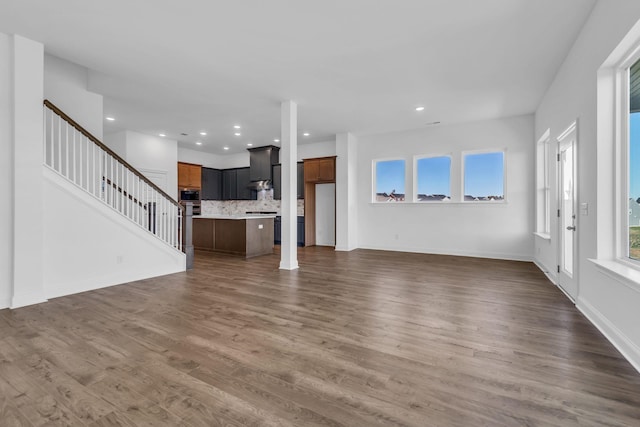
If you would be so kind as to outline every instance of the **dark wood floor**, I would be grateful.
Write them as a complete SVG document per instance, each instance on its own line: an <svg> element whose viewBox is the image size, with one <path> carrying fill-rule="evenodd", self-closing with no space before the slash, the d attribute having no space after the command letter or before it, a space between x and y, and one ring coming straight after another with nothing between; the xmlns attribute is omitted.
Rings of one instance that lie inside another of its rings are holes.
<svg viewBox="0 0 640 427"><path fill-rule="evenodd" d="M198 252L194 271L56 299L38 306L0 311L0 425L179 426L314 426L640 426L640 376L534 265L527 263L360 250L345 254L324 248L300 249L300 271L278 271L278 255L247 259Z"/></svg>

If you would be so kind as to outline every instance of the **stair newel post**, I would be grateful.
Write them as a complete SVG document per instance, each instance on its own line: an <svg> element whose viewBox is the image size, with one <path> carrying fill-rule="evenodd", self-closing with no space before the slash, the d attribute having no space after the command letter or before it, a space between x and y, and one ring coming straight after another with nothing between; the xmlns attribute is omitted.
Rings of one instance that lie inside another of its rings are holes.
<svg viewBox="0 0 640 427"><path fill-rule="evenodd" d="M193 202L185 202L185 208L183 234L183 251L186 255L186 269L193 269L194 253L194 249L192 239L192 228L193 206Z"/></svg>

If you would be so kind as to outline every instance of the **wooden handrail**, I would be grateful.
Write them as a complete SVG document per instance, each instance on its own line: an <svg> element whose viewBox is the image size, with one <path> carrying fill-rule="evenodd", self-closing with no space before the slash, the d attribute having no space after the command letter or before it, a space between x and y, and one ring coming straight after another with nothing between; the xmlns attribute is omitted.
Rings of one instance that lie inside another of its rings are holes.
<svg viewBox="0 0 640 427"><path fill-rule="evenodd" d="M184 207L140 172L132 166L117 154L89 132L72 119L56 106L48 100L44 100L44 105L46 106L76 129L78 131L117 160L142 180L170 201L184 211Z"/></svg>

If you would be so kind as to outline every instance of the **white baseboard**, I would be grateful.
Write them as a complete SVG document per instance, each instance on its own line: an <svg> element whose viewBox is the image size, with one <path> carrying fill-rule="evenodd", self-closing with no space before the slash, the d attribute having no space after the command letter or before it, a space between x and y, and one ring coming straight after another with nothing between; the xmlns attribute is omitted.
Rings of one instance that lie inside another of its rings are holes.
<svg viewBox="0 0 640 427"><path fill-rule="evenodd" d="M336 246L335 249L335 251L352 251L359 248L355 247L350 247Z"/></svg>
<svg viewBox="0 0 640 427"><path fill-rule="evenodd" d="M5 297L1 298L0 299L0 309L2 309L9 308L11 304L11 300L9 297L3 298Z"/></svg>
<svg viewBox="0 0 640 427"><path fill-rule="evenodd" d="M534 259L533 262L545 275L549 280L552 283L557 286L558 284L557 279L557 275L548 269L538 261Z"/></svg>
<svg viewBox="0 0 640 427"><path fill-rule="evenodd" d="M533 261L533 257L529 255L515 254L484 252L472 252L452 250L443 251L438 249L421 248L401 247L381 247L373 245L374 246L360 246L359 249L379 250L388 251L414 253L419 253L439 255L444 255L470 257L481 258L506 260L531 262Z"/></svg>
<svg viewBox="0 0 640 427"><path fill-rule="evenodd" d="M48 301L41 293L32 293L30 294L14 295L11 300L10 308L15 309L23 307L43 303Z"/></svg>
<svg viewBox="0 0 640 427"><path fill-rule="evenodd" d="M581 313L603 334L636 370L640 373L640 348L631 340L625 335L610 321L591 304L583 299L579 298L576 306Z"/></svg>

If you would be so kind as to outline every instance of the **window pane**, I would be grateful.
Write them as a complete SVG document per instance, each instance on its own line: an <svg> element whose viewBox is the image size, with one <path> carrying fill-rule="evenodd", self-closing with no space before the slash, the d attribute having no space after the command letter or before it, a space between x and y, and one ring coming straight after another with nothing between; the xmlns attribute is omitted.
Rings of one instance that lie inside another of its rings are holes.
<svg viewBox="0 0 640 427"><path fill-rule="evenodd" d="M417 160L417 201L437 201L450 200L450 173L451 159L446 155L441 157L422 158Z"/></svg>
<svg viewBox="0 0 640 427"><path fill-rule="evenodd" d="M383 202L396 202L405 200L405 160L391 160L389 161L380 161L376 162L376 201Z"/></svg>
<svg viewBox="0 0 640 427"><path fill-rule="evenodd" d="M630 117L629 159L629 189L628 208L629 216L628 220L629 230L629 257L633 259L640 260L640 203L640 164L640 112L631 112Z"/></svg>
<svg viewBox="0 0 640 427"><path fill-rule="evenodd" d="M469 154L464 156L464 201L495 201L504 199L504 152L493 152L495 153Z"/></svg>

